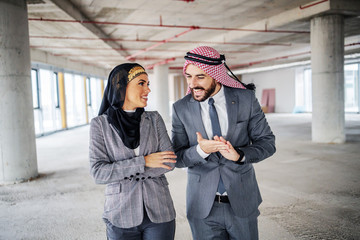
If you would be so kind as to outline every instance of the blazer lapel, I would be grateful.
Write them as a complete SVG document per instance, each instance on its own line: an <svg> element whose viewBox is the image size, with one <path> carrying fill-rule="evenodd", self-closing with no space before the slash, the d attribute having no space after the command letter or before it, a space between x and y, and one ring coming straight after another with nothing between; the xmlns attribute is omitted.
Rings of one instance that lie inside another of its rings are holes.
<svg viewBox="0 0 360 240"><path fill-rule="evenodd" d="M141 121L140 124L140 146L139 153L140 155L144 155L145 147L148 147L146 143L148 142L150 127L150 123L151 119L148 117L146 112L145 111L142 115Z"/></svg>
<svg viewBox="0 0 360 240"><path fill-rule="evenodd" d="M224 91L226 100L226 104L228 116L228 124L227 140L229 140L231 143L232 134L236 125L238 112L239 110L239 104L238 99L231 89L232 88L224 87Z"/></svg>
<svg viewBox="0 0 360 240"><path fill-rule="evenodd" d="M196 131L200 132L203 137L204 138L208 139L208 136L205 130L203 123L201 114L201 110L200 103L191 97L188 103L188 107L190 111L189 111L191 115L193 121L193 125L196 130Z"/></svg>

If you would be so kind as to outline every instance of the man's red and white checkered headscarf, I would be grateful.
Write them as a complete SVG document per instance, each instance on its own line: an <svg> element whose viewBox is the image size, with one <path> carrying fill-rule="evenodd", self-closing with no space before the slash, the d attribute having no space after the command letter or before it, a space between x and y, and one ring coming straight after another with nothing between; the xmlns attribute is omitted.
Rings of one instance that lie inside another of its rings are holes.
<svg viewBox="0 0 360 240"><path fill-rule="evenodd" d="M189 64L193 64L201 69L211 77L215 79L218 82L226 86L233 88L240 88L245 89L244 85L243 85L239 82L231 77L227 74L227 69L225 66L224 62L218 65L210 65L203 63L187 59L184 64L183 71L184 76L185 74L186 69ZM212 48L207 46L200 46L190 51L190 54L191 53L214 59L218 59L221 57L220 56L219 52ZM193 58L204 60L195 56L192 56L192 58ZM190 91L190 89L188 89L188 94Z"/></svg>

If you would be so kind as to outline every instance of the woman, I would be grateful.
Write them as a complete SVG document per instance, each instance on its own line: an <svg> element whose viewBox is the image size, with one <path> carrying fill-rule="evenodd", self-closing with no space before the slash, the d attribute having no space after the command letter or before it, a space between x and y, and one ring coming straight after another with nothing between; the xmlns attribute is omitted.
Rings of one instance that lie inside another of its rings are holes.
<svg viewBox="0 0 360 240"><path fill-rule="evenodd" d="M105 203L103 216L107 229L107 237L112 240L124 239L128 240L133 239L169 240L174 239L175 227L175 212L168 187L168 183L164 173L173 170L176 160L164 123L158 112L145 112L143 108L147 105L148 95L150 91L148 77L143 67L135 63L125 63L116 67L111 71L98 116L92 119L90 129L90 157L91 173L97 184L107 184L105 192Z"/></svg>

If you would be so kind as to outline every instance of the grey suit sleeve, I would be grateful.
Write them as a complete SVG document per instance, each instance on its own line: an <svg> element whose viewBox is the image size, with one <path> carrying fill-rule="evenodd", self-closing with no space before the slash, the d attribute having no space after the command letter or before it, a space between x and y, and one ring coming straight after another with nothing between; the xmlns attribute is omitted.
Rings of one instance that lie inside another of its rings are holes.
<svg viewBox="0 0 360 240"><path fill-rule="evenodd" d="M104 139L103 130L100 121L95 118L91 121L90 130L89 157L90 159L90 168L91 174L95 180L96 184L107 184L112 182L116 182L122 180L126 177L128 177L137 173L143 173L145 166L145 161L143 156L140 156L129 159L116 159L121 161L110 160L107 153Z"/></svg>
<svg viewBox="0 0 360 240"><path fill-rule="evenodd" d="M265 117L265 115L261 109L260 105L254 94L252 94L251 110L251 114L248 125L248 133L251 141L250 145L243 147L235 147L244 152L245 159L245 163L255 163L265 159L269 157L274 154L276 150L275 145L275 137L270 128Z"/></svg>
<svg viewBox="0 0 360 240"><path fill-rule="evenodd" d="M173 105L172 124L172 139L174 150L177 156L176 167L180 168L196 166L203 164L208 162L200 156L196 149L197 145L190 146L188 136L186 132L185 128L183 124L179 118L176 110L175 105Z"/></svg>
<svg viewBox="0 0 360 240"><path fill-rule="evenodd" d="M169 151L173 151L172 145L168 134L166 128L165 124L160 114L156 112L155 124L156 128L157 135L159 143L158 148L158 152ZM169 166L173 169L169 170L164 168L150 168L146 167L145 170L145 174L151 176L159 176L165 173L173 170L175 166L175 163L167 163L165 164Z"/></svg>

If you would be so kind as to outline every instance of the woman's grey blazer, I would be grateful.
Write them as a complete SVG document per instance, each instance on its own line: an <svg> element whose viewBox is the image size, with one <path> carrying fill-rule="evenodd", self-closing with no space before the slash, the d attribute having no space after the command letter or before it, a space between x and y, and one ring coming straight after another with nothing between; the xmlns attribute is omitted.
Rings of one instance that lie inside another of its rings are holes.
<svg viewBox="0 0 360 240"><path fill-rule="evenodd" d="M107 115L101 115L92 119L90 127L90 142L89 151L91 174L97 184L107 184L105 192L105 200L103 218L107 219L115 226L122 228L128 228L140 225L142 222L145 208L149 217L152 222L157 223L167 222L175 219L175 211L168 187L168 183L164 173L170 171L163 168L151 168L145 167L145 161L144 156L157 152L166 151L173 151L169 137L163 120L158 112L143 112L140 125L140 143L139 156L135 156L134 150L127 148L122 141L114 127L108 123ZM167 164L173 168L176 164Z"/></svg>

